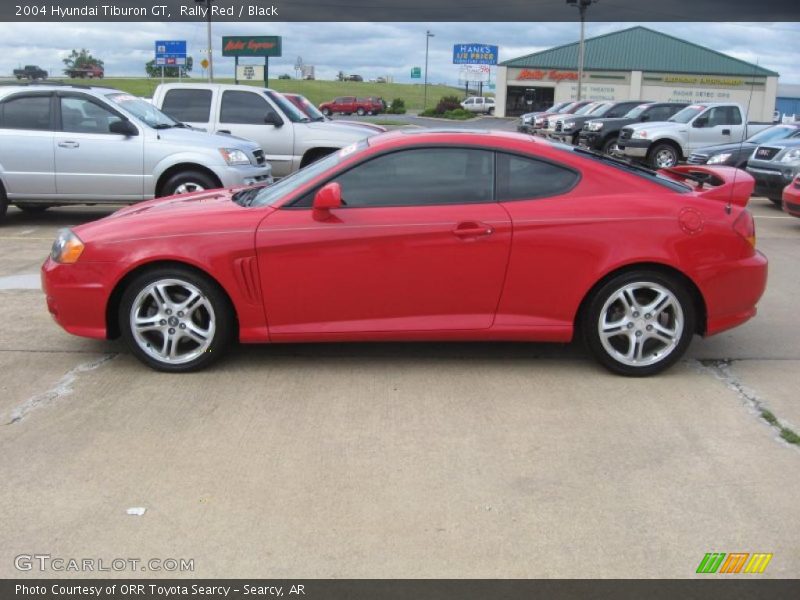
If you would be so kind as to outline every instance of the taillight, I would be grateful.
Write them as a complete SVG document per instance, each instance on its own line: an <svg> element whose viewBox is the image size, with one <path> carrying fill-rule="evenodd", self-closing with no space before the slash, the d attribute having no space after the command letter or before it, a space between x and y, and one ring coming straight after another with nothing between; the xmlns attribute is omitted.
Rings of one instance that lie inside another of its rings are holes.
<svg viewBox="0 0 800 600"><path fill-rule="evenodd" d="M747 241L755 249L756 241L756 235L754 219L751 213L747 210L743 210L734 222L733 227L734 231Z"/></svg>

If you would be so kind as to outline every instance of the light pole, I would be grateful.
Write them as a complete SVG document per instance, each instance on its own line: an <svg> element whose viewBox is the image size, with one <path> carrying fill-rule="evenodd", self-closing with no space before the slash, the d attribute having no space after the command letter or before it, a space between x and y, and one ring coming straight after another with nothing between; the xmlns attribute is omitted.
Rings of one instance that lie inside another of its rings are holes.
<svg viewBox="0 0 800 600"><path fill-rule="evenodd" d="M579 102L581 100L582 90L582 83L584 67L584 53L585 15L587 8L599 0L566 0L567 4L578 8L580 16L580 39L579 46L578 69L578 76L577 99Z"/></svg>
<svg viewBox="0 0 800 600"><path fill-rule="evenodd" d="M213 83L213 68L212 45L212 36L211 25L212 21L211 8L211 4L213 0L195 0L196 3L200 5L205 4L206 8L207 26L207 36L208 68L208 81Z"/></svg>
<svg viewBox="0 0 800 600"><path fill-rule="evenodd" d="M429 39L435 35L428 30L426 32L426 49L425 60L424 91L423 110L427 109L427 96L428 74L428 67L429 45Z"/></svg>

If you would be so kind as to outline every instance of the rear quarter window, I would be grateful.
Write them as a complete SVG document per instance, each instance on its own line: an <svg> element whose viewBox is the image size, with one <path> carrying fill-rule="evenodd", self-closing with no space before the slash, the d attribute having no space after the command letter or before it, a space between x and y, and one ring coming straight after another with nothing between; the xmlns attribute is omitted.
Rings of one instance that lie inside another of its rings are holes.
<svg viewBox="0 0 800 600"><path fill-rule="evenodd" d="M568 192L576 185L580 178L579 172L543 160L502 153L498 153L496 163L496 197L498 201L505 201L531 199L561 195Z"/></svg>
<svg viewBox="0 0 800 600"><path fill-rule="evenodd" d="M212 91L200 89L171 89L166 92L163 103L162 111L173 118L183 122L209 122L212 99Z"/></svg>

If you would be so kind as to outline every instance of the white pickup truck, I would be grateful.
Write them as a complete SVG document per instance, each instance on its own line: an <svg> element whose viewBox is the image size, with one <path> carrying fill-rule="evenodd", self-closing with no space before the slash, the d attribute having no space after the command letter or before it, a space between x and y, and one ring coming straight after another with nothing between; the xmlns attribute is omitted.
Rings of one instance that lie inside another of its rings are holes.
<svg viewBox="0 0 800 600"><path fill-rule="evenodd" d="M207 83L173 83L159 85L154 92L152 103L168 115L181 122L210 132L225 133L255 141L262 147L275 177L283 177L324 156L377 133L359 127L338 123L334 121L314 122L280 93L270 89L244 85L231 85Z"/></svg>
<svg viewBox="0 0 800 600"><path fill-rule="evenodd" d="M626 156L647 163L655 169L672 167L687 157L698 148L728 143L737 143L770 126L771 123L746 122L745 112L738 103L704 103L690 104L666 121L641 123L623 128L618 139L618 150Z"/></svg>

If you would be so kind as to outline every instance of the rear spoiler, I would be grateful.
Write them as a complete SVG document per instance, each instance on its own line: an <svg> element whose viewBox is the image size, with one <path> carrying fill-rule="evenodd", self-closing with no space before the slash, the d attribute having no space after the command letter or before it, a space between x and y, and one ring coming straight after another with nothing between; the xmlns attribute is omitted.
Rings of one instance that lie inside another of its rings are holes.
<svg viewBox="0 0 800 600"><path fill-rule="evenodd" d="M695 188L695 193L700 197L721 201L739 206L746 207L755 187L755 181L750 174L740 169L725 166L711 167L703 165L683 165L675 167L660 169L659 173L674 180L688 184Z"/></svg>

